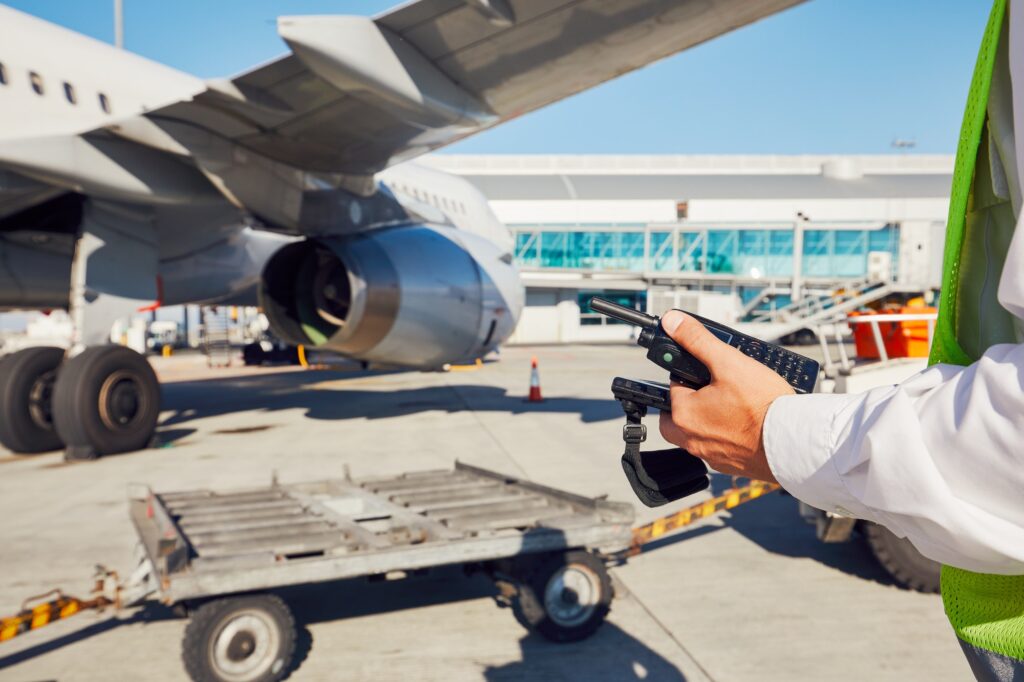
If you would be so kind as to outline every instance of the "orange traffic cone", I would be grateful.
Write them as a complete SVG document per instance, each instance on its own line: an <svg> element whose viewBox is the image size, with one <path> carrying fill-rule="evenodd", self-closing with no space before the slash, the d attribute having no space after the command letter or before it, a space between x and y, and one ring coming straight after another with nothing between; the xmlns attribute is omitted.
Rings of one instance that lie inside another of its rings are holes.
<svg viewBox="0 0 1024 682"><path fill-rule="evenodd" d="M543 402L541 391L537 358L533 357L531 360L531 367L530 384L528 402Z"/></svg>

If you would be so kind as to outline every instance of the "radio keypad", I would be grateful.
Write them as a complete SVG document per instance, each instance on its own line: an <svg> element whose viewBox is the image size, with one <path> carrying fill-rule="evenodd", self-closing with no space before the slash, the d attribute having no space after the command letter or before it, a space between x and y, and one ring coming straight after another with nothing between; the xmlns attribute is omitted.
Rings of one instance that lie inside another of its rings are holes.
<svg viewBox="0 0 1024 682"><path fill-rule="evenodd" d="M792 386L799 389L809 391L813 388L806 385L811 379L808 369L808 361L801 356L785 349L748 338L737 338L735 345L741 352L776 372Z"/></svg>

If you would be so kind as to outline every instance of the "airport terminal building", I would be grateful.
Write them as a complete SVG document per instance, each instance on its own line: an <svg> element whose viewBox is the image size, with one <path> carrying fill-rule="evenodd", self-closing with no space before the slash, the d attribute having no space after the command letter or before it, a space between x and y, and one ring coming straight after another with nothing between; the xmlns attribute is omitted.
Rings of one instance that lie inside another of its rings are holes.
<svg viewBox="0 0 1024 682"><path fill-rule="evenodd" d="M827 295L839 288L854 291L884 283L885 292L927 293L939 287L943 240L953 162L952 156L910 155L840 156L524 156L432 155L421 162L467 178L485 194L500 219L515 233L515 255L527 285L527 307L512 342L555 343L625 340L631 330L587 311L584 302L597 293L654 313L676 304L723 321L747 320L752 312L792 307L796 301Z"/></svg>

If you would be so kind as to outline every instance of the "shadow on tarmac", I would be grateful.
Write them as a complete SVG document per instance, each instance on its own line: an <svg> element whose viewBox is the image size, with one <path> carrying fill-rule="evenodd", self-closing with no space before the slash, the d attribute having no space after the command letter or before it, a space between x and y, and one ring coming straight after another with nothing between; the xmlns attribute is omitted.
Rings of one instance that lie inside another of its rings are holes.
<svg viewBox="0 0 1024 682"><path fill-rule="evenodd" d="M404 416L429 411L457 412L468 410L513 414L534 413L576 413L585 424L621 417L621 409L614 399L555 397L540 403L528 403L519 395L509 395L505 389L488 385L465 384L394 390L367 390L346 384L355 379L381 375L374 372L343 372L322 371L257 375L162 384L163 409L173 411L159 426L158 441L165 445L185 437L195 431L177 428L194 420L246 411L272 412L293 409L304 409L308 418L321 420L372 419Z"/></svg>
<svg viewBox="0 0 1024 682"><path fill-rule="evenodd" d="M795 558L808 558L855 577L889 586L896 584L888 573L875 561L859 536L855 535L848 543L824 543L818 540L813 526L804 522L799 515L795 498L774 493L736 508L721 517L724 526L705 525L647 544L643 550L647 552L729 527L769 552ZM731 476L712 474L711 493L717 495L732 487Z"/></svg>
<svg viewBox="0 0 1024 682"><path fill-rule="evenodd" d="M498 594L494 584L482 575L465 577L458 568L432 569L430 577L390 583L370 583L360 580L332 584L327 590L324 586L303 586L279 591L291 607L300 627L295 669L312 647L312 636L307 626L311 624L484 598L493 598ZM493 682L509 682L517 680L606 680L610 681L651 680L670 682L685 682L685 678L673 664L612 623L605 622L595 635L581 642L562 644L553 643L536 634L526 632L520 642L522 660L484 670L484 679ZM467 657L472 653L472 639L466 641ZM397 647L401 644L401 634L395 633ZM507 610L506 618L513 618L511 611Z"/></svg>
<svg viewBox="0 0 1024 682"><path fill-rule="evenodd" d="M459 568L445 567L432 570L428 577L395 582L372 582L353 580L327 584L301 586L279 590L295 616L298 636L290 673L298 670L313 649L313 636L308 626L313 624L464 601L495 597L498 593L493 583L482 575L464 576ZM484 670L484 679L494 682L508 682L516 680L588 680L601 681L655 680L667 682L685 682L685 678L673 664L615 625L605 622L595 635L585 641L567 644L555 644L535 634L525 634L520 641L522 660ZM118 627L144 624L176 618L169 608L150 603L127 618L110 618L0 658L0 670L105 633ZM398 632L383 636L395 636L395 647L400 647L402 634ZM472 655L472 642L465 641L467 657ZM513 616L510 610L505 614L495 614L496 618Z"/></svg>
<svg viewBox="0 0 1024 682"><path fill-rule="evenodd" d="M554 644L533 633L528 634L520 640L521 660L497 667L490 667L484 670L484 679L490 682L503 682L544 680L557 681L613 681L646 680L662 682L685 682L686 678L672 663L614 624L606 621L592 637L581 642L565 644Z"/></svg>

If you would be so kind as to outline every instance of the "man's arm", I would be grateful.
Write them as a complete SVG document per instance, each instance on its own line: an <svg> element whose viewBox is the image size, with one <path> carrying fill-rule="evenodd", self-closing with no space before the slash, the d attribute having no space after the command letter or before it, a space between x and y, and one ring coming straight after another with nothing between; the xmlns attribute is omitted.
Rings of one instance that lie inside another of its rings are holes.
<svg viewBox="0 0 1024 682"><path fill-rule="evenodd" d="M674 385L672 415L662 414L662 435L702 458L719 471L778 481L788 492L814 506L875 521L910 539L924 555L944 563L979 572L1024 574L1024 345L997 345L970 367L934 366L898 386L879 388L862 394L796 396L773 372L717 340L692 318L671 312L662 319L667 331L675 323L674 338L710 367L713 381L699 392Z"/></svg>
<svg viewBox="0 0 1024 682"><path fill-rule="evenodd" d="M911 540L924 556L979 573L1024 574L1024 345L998 345L969 367L935 366L897 386L878 388L861 394L782 397L770 407L762 431L770 469L786 490L813 506L872 520Z"/></svg>

